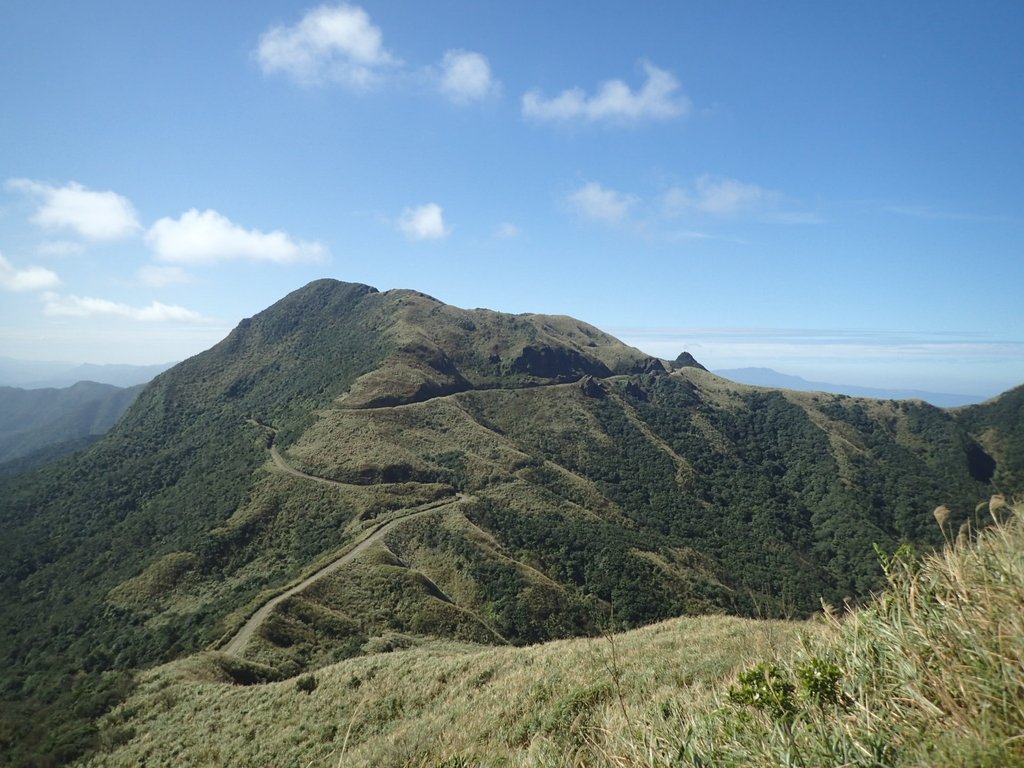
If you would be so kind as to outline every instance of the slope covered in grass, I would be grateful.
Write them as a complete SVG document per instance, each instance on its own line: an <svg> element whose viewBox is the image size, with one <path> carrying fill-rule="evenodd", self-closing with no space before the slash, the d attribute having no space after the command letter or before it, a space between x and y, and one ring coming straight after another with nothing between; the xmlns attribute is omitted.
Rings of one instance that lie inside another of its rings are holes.
<svg viewBox="0 0 1024 768"><path fill-rule="evenodd" d="M521 649L439 644L345 661L307 675L271 683L258 682L267 669L213 653L147 672L134 695L104 720L101 734L105 747L88 765L525 766L823 766L1024 766L1024 543L1024 528L998 496L992 506L999 524L988 524L977 539L969 530L942 553L917 558L906 550L884 558L890 586L867 606L844 617L794 623L710 617L673 620L619 635L555 642ZM987 508L977 513L983 526L993 519Z"/></svg>
<svg viewBox="0 0 1024 768"><path fill-rule="evenodd" d="M750 657L780 647L791 647L802 624L717 617L672 620L614 637L561 641L525 648L485 648L469 645L439 644L348 660L317 671L315 675L250 686L238 685L222 665L234 663L229 657L207 655L169 665L145 675L135 695L110 715L100 733L109 750L94 757L89 765L290 765L335 766L474 765L560 764L564 753L583 749L623 707L657 708L663 718L675 718L679 708L704 702L719 683Z"/></svg>

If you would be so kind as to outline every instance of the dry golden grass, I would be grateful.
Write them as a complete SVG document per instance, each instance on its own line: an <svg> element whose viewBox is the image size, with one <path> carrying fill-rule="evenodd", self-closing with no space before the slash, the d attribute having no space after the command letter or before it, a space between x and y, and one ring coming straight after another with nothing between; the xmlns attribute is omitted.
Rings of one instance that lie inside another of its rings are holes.
<svg viewBox="0 0 1024 768"><path fill-rule="evenodd" d="M531 766L587 763L597 758L604 734L639 728L654 714L667 720L683 709L705 707L725 679L755 658L792 649L799 633L816 633L817 625L708 617L672 620L614 637L560 641L527 648L494 648L446 643L345 661L315 672L316 688L307 694L296 679L245 687L221 681L215 654L166 665L144 675L136 693L105 720L102 734L108 749L93 756L87 765L212 766L403 766L464 765Z"/></svg>

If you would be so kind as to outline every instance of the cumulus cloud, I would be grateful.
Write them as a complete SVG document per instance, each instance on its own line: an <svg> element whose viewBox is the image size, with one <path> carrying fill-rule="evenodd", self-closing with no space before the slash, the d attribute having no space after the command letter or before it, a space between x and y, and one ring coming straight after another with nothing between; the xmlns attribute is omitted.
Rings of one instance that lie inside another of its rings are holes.
<svg viewBox="0 0 1024 768"><path fill-rule="evenodd" d="M578 213L587 218L608 223L616 223L624 219L630 210L637 202L637 198L631 195L622 193L606 188L595 182L590 182L568 195L567 202Z"/></svg>
<svg viewBox="0 0 1024 768"><path fill-rule="evenodd" d="M131 236L141 229L135 209L128 199L111 191L93 191L74 181L60 187L56 187L28 179L12 179L7 182L7 188L26 193L40 200L40 205L32 219L34 223L47 228L70 229L87 238L95 240L114 240Z"/></svg>
<svg viewBox="0 0 1024 768"><path fill-rule="evenodd" d="M398 223L401 230L411 240L443 239L450 234L450 229L444 222L442 207L434 202L417 207L404 209Z"/></svg>
<svg viewBox="0 0 1024 768"><path fill-rule="evenodd" d="M595 94L588 96L584 90L578 87L566 90L554 98L545 98L537 89L527 92L522 99L522 110L525 117L543 121L566 121L580 119L590 121L637 121L645 119L664 120L686 116L691 108L690 100L679 92L680 84L670 72L661 69L648 62L642 62L647 79L642 87L635 92L623 80L615 79L603 82Z"/></svg>
<svg viewBox="0 0 1024 768"><path fill-rule="evenodd" d="M50 270L39 267L30 267L18 270L0 253L0 289L8 291L19 292L52 289L60 283L58 276Z"/></svg>
<svg viewBox="0 0 1024 768"><path fill-rule="evenodd" d="M664 195L662 201L666 212L672 216L692 210L723 216L733 215L758 208L774 200L778 195L755 184L743 182L729 178L704 175L697 179L691 188L672 187Z"/></svg>
<svg viewBox="0 0 1024 768"><path fill-rule="evenodd" d="M256 229L248 230L232 222L217 211L191 209L176 219L165 217L154 223L144 237L160 261L188 264L205 264L231 260L269 261L282 264L318 260L325 256L326 248L318 242L296 241L280 229L267 234Z"/></svg>
<svg viewBox="0 0 1024 768"><path fill-rule="evenodd" d="M316 85L334 82L355 88L367 88L375 83L384 69L399 62L382 46L382 32L371 21L369 15L361 7L342 3L335 6L323 5L310 10L293 26L275 26L262 35L255 56L265 74L281 73L304 85Z"/></svg>
<svg viewBox="0 0 1024 768"><path fill-rule="evenodd" d="M47 316L84 318L91 317L117 317L146 322L165 322L169 321L188 322L204 321L203 317L198 313L177 305L169 305L154 301L144 307L136 307L103 299L71 295L63 296L53 293L49 293L45 295L44 312Z"/></svg>
<svg viewBox="0 0 1024 768"><path fill-rule="evenodd" d="M497 88L497 83L493 80L489 63L486 57L479 53L460 50L450 50L445 53L441 63L441 73L439 83L440 91L454 103L465 103L485 98Z"/></svg>
<svg viewBox="0 0 1024 768"><path fill-rule="evenodd" d="M136 278L140 284L150 287L160 288L175 284L188 283L191 278L185 271L178 267L146 265L136 272Z"/></svg>

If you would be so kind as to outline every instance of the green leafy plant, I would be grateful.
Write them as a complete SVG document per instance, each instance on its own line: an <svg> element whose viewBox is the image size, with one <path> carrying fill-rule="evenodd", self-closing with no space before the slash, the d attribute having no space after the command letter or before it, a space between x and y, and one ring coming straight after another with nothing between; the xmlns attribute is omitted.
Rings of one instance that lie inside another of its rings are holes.
<svg viewBox="0 0 1024 768"><path fill-rule="evenodd" d="M737 684L728 690L728 700L734 704L748 706L765 713L777 721L792 717L797 712L796 688L786 671L779 665L772 663L761 663L739 675Z"/></svg>
<svg viewBox="0 0 1024 768"><path fill-rule="evenodd" d="M317 678L312 674L306 674L297 678L295 686L298 691L304 693L311 694L318 686Z"/></svg>
<svg viewBox="0 0 1024 768"><path fill-rule="evenodd" d="M817 656L796 667L795 673L804 697L821 707L844 707L848 704L842 690L843 671L837 664Z"/></svg>

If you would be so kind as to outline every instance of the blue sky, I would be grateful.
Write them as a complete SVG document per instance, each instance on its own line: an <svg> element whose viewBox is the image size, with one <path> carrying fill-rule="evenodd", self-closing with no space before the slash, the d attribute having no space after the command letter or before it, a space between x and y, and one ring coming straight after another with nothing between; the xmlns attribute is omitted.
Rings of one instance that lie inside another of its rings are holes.
<svg viewBox="0 0 1024 768"><path fill-rule="evenodd" d="M1024 141L1024 5L1018 2L706 2L374 2L318 5L302 2L61 2L12 0L0 17L0 355L32 359L148 363L180 359L213 345L238 322L312 279L327 276L387 288L413 287L457 306L571 314L654 354L672 359L685 348L712 369L760 365L818 380L988 395L1024 382Z"/></svg>

